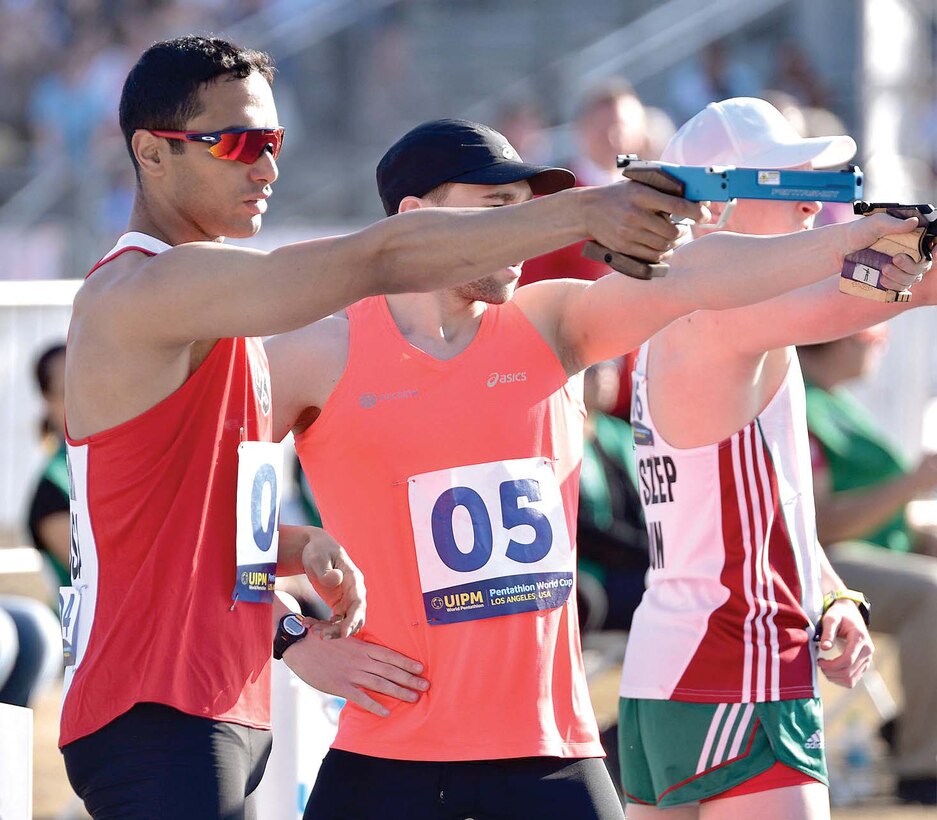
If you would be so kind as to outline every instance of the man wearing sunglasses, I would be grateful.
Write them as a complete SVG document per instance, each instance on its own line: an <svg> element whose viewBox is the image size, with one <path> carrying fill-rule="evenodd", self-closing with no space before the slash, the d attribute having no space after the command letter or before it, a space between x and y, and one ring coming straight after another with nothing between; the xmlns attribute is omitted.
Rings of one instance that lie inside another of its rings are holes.
<svg viewBox="0 0 937 820"><path fill-rule="evenodd" d="M326 319L266 342L275 396L274 438L294 432L297 451L327 528L343 544L368 579L368 621L362 634L339 644L372 641L420 661L429 682L397 680L398 688L373 695L389 718L352 701L343 709L336 740L323 764L304 816L317 820L362 817L438 820L473 817L622 818L621 805L604 765L580 652L575 597L575 526L584 411L581 373L585 366L629 352L676 318L699 308L727 308L769 297L837 272L845 254L915 224L886 217L794 235L767 238L720 234L677 249L668 278L642 282L613 273L597 281L551 280L515 289L521 265L506 265L465 285L440 284L434 292L369 297ZM478 123L446 119L418 125L390 148L377 167L378 189L389 219L477 206L496 214L530 203L533 179L512 173L516 153L502 135ZM892 274L910 283L920 272L907 260L907 271L889 267Z"/></svg>
<svg viewBox="0 0 937 820"><path fill-rule="evenodd" d="M76 298L68 342L66 400L72 527L71 585L60 590L67 665L60 740L71 782L95 817L112 810L134 817L237 817L251 812L248 797L262 774L269 748L269 682L272 616L278 624L275 648L305 680L383 713L356 684L391 694L422 668L396 653L359 642L302 640L306 630L272 594L274 576L306 572L340 621L323 627L328 635L347 636L359 628L365 616L361 576L338 545L319 529L277 527L279 473L271 446L271 397L266 359L257 337L300 327L372 294L456 285L588 236L651 263L667 257L679 232L664 214L701 218L700 206L631 184L562 193L502 210L419 210L350 235L294 244L267 253L224 245L222 237L249 237L259 230L278 171L277 160L283 139L271 90L273 68L269 57L213 38L184 37L148 48L126 78L119 118L138 182L128 231L94 269ZM540 195L573 185L566 170L527 165L512 156L509 171Z"/></svg>

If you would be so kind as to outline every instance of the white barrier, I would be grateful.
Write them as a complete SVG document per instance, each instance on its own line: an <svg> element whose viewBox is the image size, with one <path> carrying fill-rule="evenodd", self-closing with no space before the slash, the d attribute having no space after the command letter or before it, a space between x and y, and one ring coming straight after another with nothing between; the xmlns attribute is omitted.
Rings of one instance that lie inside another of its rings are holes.
<svg viewBox="0 0 937 820"><path fill-rule="evenodd" d="M29 820L32 816L32 785L33 712L29 709L0 703L0 817L4 820Z"/></svg>
<svg viewBox="0 0 937 820"><path fill-rule="evenodd" d="M272 704L273 746L263 779L256 792L257 820L290 820L302 817L306 802L316 778L320 764L335 736L339 713L344 701L339 698L319 692L302 682L281 661L273 661L272 680Z"/></svg>
<svg viewBox="0 0 937 820"><path fill-rule="evenodd" d="M41 403L32 372L36 355L49 344L64 341L70 315L72 300L80 282L72 281L38 281L34 282L0 282L0 536L8 543L17 543L22 539L28 500L38 478L39 471L46 456L40 446L39 422L42 414Z"/></svg>

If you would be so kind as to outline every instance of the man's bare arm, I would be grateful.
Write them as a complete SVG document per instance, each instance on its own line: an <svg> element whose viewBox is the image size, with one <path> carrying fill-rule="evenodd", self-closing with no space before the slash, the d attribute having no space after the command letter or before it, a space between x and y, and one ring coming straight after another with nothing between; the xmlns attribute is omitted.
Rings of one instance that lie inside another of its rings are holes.
<svg viewBox="0 0 937 820"><path fill-rule="evenodd" d="M171 346L201 339L266 335L295 328L330 314L366 296L384 292L428 291L476 279L501 268L590 236L638 258L655 259L665 252L677 232L658 211L700 217L700 207L638 184L620 183L599 188L570 190L517 205L494 209L422 209L383 220L354 234L293 244L266 253L214 243L192 243L175 247L140 264L96 290L95 312L121 339L153 341Z"/></svg>
<svg viewBox="0 0 937 820"><path fill-rule="evenodd" d="M570 374L592 363L630 351L678 317L696 310L726 310L759 302L819 280L839 271L845 255L871 244L882 236L912 230L916 222L883 216L782 236L749 236L723 232L701 237L677 249L671 261L671 273L665 278L641 282L614 273L592 283L566 281L550 289L551 283L536 284L518 291L518 300L553 344ZM750 307L735 311L741 316ZM889 267L888 273L897 276L898 272Z"/></svg>
<svg viewBox="0 0 937 820"><path fill-rule="evenodd" d="M912 287L912 302L887 303L845 295L839 291L839 275L828 277L822 281L759 304L737 310L699 318L713 325L713 333L731 334L733 345L731 352L752 355L786 346L821 343L846 336L877 323L887 320L915 307L937 304L937 275L925 273L923 280ZM912 263L910 258L902 255L894 260L909 283L925 266Z"/></svg>
<svg viewBox="0 0 937 820"><path fill-rule="evenodd" d="M364 625L366 608L364 580L361 573L342 547L326 532L318 527L280 525L279 530L279 545L277 567L277 574L285 576L305 573L316 592L331 609L334 616L330 634L339 637L346 637L356 633Z"/></svg>

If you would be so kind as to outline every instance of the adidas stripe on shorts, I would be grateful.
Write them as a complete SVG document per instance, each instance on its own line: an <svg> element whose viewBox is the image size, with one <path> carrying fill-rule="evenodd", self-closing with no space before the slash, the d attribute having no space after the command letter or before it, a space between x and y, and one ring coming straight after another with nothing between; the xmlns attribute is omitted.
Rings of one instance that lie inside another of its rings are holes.
<svg viewBox="0 0 937 820"><path fill-rule="evenodd" d="M629 802L669 807L698 801L718 795L766 771L778 762L807 775L828 786L828 779L823 744L822 709L818 698L752 703L715 704L643 699L621 698L619 708L619 748L623 791Z"/></svg>

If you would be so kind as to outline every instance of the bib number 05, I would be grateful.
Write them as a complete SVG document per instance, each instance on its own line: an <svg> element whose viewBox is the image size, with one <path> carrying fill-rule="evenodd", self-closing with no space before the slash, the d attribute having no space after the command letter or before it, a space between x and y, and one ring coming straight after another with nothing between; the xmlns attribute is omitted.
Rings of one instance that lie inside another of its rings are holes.
<svg viewBox="0 0 937 820"><path fill-rule="evenodd" d="M559 484L550 462L542 457L464 466L412 476L408 481L410 510L425 610L429 624L443 624L555 608L566 603L573 581L571 544Z"/></svg>

